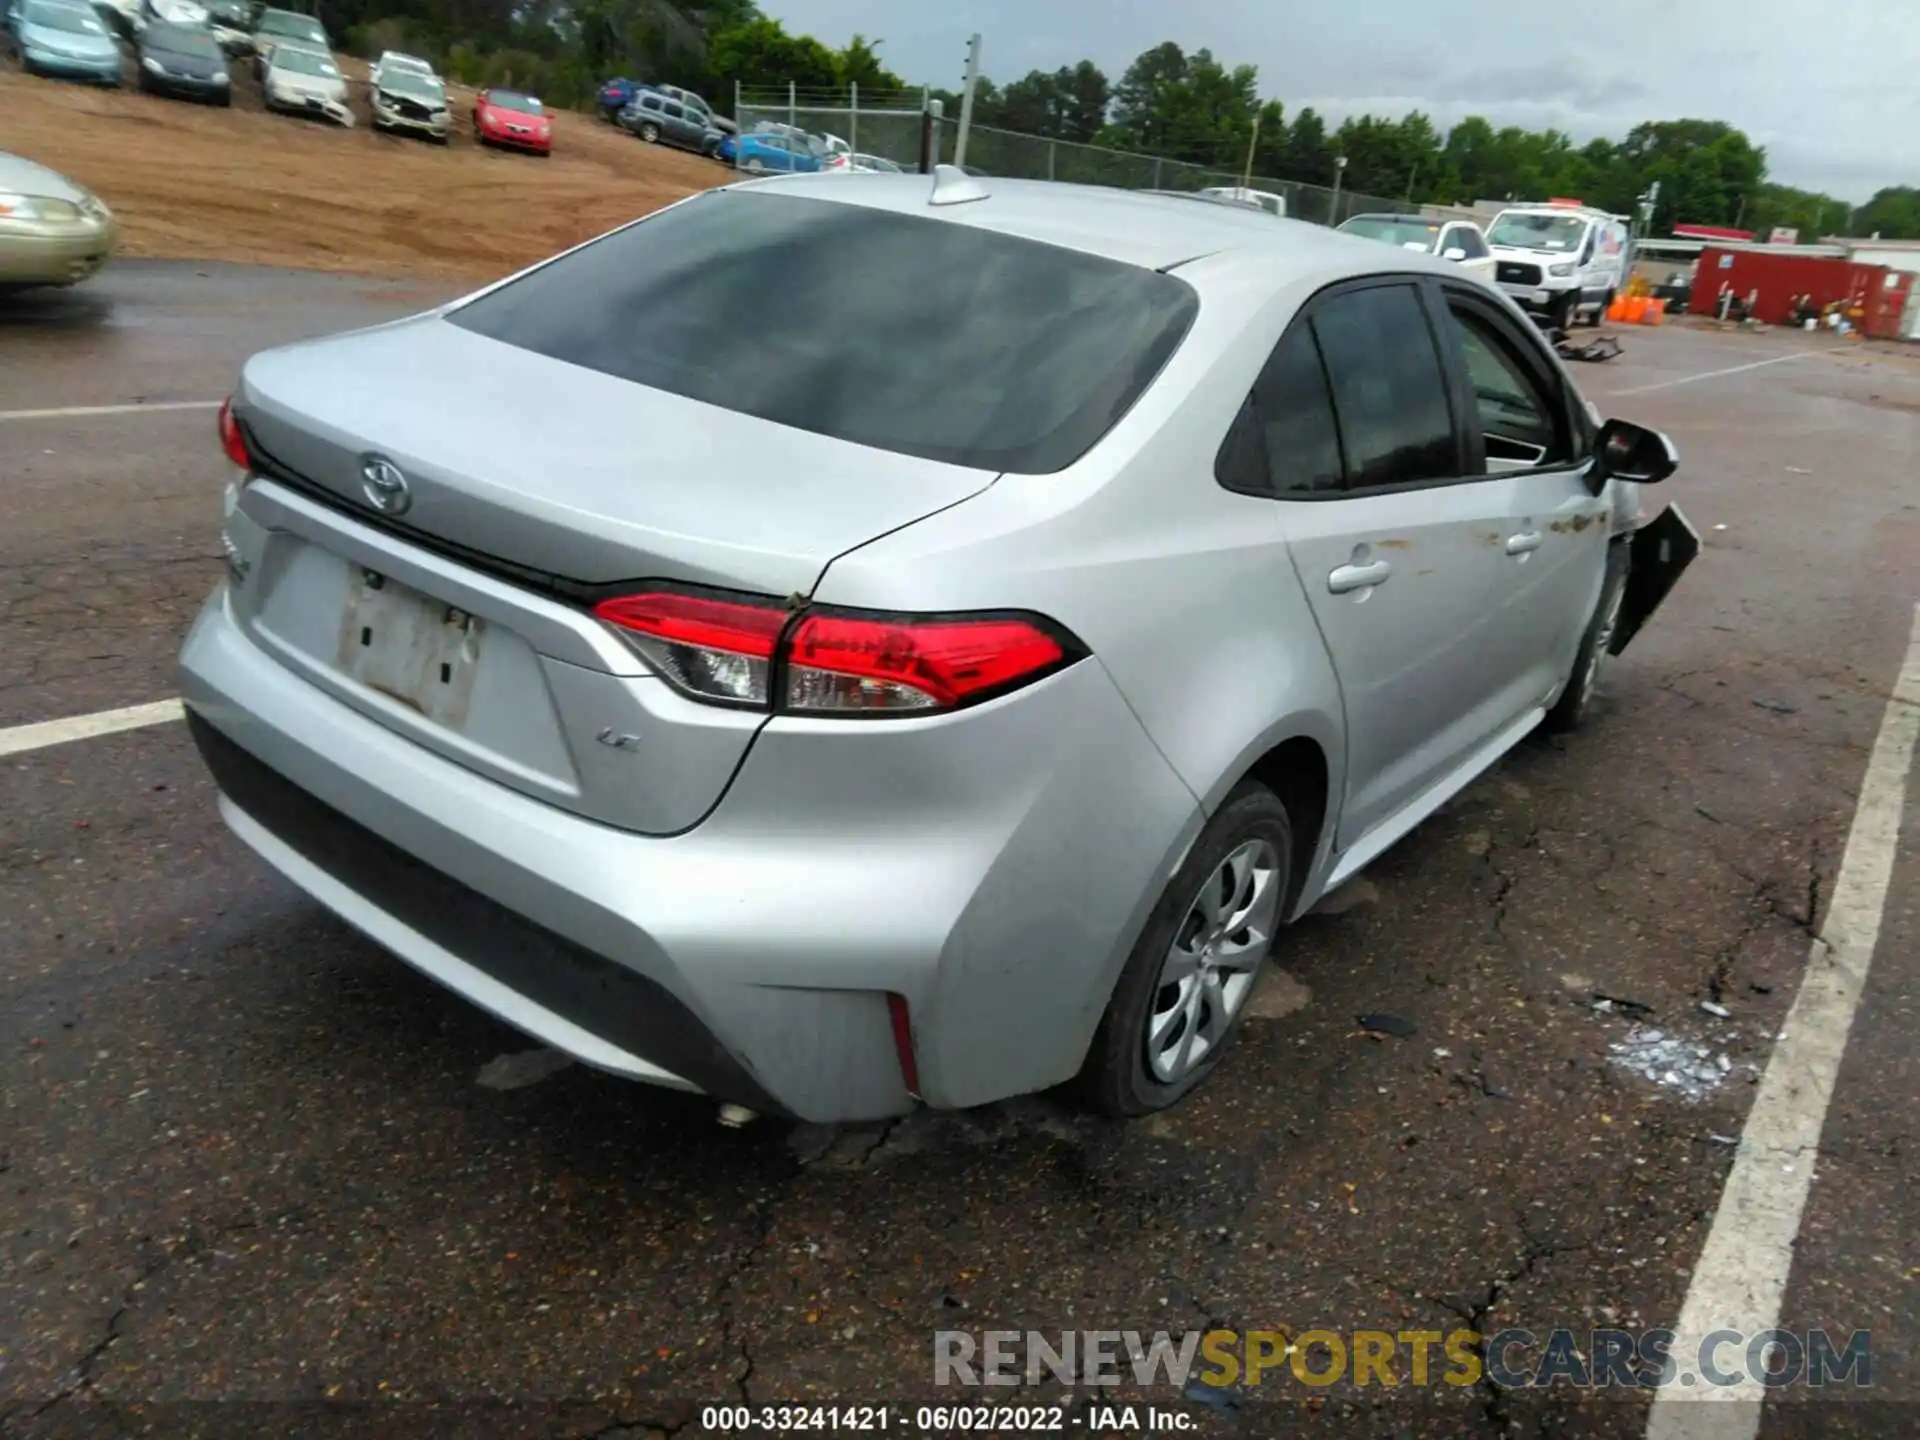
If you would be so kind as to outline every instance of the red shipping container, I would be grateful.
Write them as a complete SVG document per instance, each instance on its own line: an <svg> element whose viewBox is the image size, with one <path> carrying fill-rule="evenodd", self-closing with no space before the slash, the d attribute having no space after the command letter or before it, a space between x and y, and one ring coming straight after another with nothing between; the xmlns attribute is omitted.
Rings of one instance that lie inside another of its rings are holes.
<svg viewBox="0 0 1920 1440"><path fill-rule="evenodd" d="M1761 250L1728 250L1709 247L1702 251L1691 292L1689 314L1716 315L1722 292L1728 290L1743 300L1756 291L1752 314L1765 324L1790 324L1796 298L1807 294L1816 310L1837 302L1862 308L1860 327L1868 336L1896 338L1913 278L1912 274L1828 257L1771 253Z"/></svg>

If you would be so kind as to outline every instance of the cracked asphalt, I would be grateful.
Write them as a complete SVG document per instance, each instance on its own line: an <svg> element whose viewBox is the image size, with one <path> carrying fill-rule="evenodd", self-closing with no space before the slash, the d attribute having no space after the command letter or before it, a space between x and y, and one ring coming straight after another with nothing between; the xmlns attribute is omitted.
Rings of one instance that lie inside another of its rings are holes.
<svg viewBox="0 0 1920 1440"><path fill-rule="evenodd" d="M1594 725L1570 739L1530 741L1292 933L1233 1054L1204 1090L1174 1112L1128 1126L1090 1119L1054 1095L845 1132L772 1123L721 1130L710 1104L566 1066L347 931L228 837L182 728L168 724L6 757L0 777L0 1435L627 1436L700 1429L702 1405L927 1401L935 1330L1646 1328L1674 1323L1746 1111L1806 961L1911 622L1920 559L1920 358L1856 346L1691 384L1671 382L1799 351L1805 338L1676 328L1624 334L1625 356L1577 375L1602 408L1670 430L1685 466L1665 491L1701 529L1706 548L1666 608L1610 671ZM167 698L178 640L217 572L219 459L210 410L0 422L0 727ZM1782 1391L1764 1434L1892 1434L1920 1415L1915 1371L1920 837L1911 803L1876 964L1835 1098L1782 1324L1875 1332L1871 1405ZM419 309L441 296L397 282L227 267L125 263L80 292L0 308L0 410L218 399L253 348ZM1221 1431L1440 1436L1640 1434L1645 1395L1511 1392L1474 1387L1242 1391L1209 1404L1122 1386ZM1694 1100L1619 1063L1650 1029L1717 1071ZM1365 1031L1355 1017L1380 1011L1413 1023L1410 1036ZM1050 1379L1021 1398L1064 1398Z"/></svg>

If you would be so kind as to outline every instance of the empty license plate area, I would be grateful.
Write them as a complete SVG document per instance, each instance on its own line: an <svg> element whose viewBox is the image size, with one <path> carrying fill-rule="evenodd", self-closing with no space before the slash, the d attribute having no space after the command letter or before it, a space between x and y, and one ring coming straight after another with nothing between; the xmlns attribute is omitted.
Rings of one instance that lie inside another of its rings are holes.
<svg viewBox="0 0 1920 1440"><path fill-rule="evenodd" d="M441 725L457 731L464 728L472 702L485 632L485 622L458 608L432 598L373 571L354 567L349 573L347 598L342 613L337 660L340 671L359 683L405 705Z"/></svg>

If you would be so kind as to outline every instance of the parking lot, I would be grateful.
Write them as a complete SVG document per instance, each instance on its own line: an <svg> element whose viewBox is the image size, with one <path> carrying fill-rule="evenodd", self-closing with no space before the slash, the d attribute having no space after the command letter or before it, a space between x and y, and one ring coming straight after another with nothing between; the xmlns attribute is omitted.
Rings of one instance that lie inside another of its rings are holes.
<svg viewBox="0 0 1920 1440"><path fill-rule="evenodd" d="M716 1124L713 1104L564 1065L347 930L227 835L183 726L162 720L107 734L24 728L169 700L179 640L220 570L217 406L245 355L269 343L405 314L453 292L422 282L130 260L83 288L0 308L0 1181L0 1434L594 1435L701 1429L702 1404L907 1402L930 1395L934 1330L1668 1327L1702 1285L1738 1291L1768 1260L1743 1248L1700 1273L1747 1118L1832 905L1881 927L1857 1013L1807 1020L1843 1059L1821 1141L1778 1324L1874 1332L1871 1391L1779 1393L1761 1434L1890 1434L1917 1412L1914 1020L1920 1003L1920 818L1897 736L1920 687L1920 357L1891 348L1679 326L1623 333L1625 355L1575 376L1602 409L1668 430L1684 468L1662 491L1700 528L1706 548L1655 621L1610 672L1597 723L1569 740L1531 740L1289 935L1226 1066L1186 1104L1144 1123L1098 1122L1053 1096L861 1129ZM1441 1435L1648 1433L1647 1396L1559 1389L1536 1399L1481 1385L1163 1400L1222 1430ZM1646 1039L1650 1028L1685 1047L1685 1075Z"/></svg>

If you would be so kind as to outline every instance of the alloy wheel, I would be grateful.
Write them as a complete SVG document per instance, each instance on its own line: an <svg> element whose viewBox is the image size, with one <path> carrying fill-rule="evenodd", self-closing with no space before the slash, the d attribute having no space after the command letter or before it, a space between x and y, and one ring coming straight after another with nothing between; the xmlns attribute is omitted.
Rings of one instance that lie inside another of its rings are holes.
<svg viewBox="0 0 1920 1440"><path fill-rule="evenodd" d="M1276 931L1282 890L1278 853L1268 840L1256 838L1242 842L1219 863L1190 903L1164 960L1145 1026L1146 1057L1151 1075L1162 1084L1175 1084L1218 1052L1248 995Z"/></svg>

